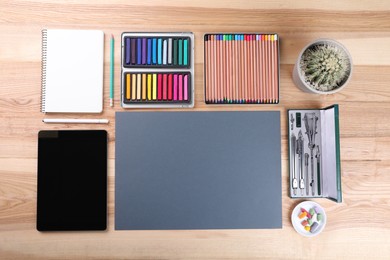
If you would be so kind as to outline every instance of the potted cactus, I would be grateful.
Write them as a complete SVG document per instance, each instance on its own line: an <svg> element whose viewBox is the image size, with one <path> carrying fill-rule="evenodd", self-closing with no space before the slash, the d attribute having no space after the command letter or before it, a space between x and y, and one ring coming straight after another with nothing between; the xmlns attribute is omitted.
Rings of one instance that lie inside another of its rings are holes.
<svg viewBox="0 0 390 260"><path fill-rule="evenodd" d="M340 91L347 84L351 77L352 73L352 61L351 56L346 48L336 41L328 39L319 39L308 45L301 52L295 65L293 73L293 81L301 90L308 92L320 94L331 94Z"/></svg>

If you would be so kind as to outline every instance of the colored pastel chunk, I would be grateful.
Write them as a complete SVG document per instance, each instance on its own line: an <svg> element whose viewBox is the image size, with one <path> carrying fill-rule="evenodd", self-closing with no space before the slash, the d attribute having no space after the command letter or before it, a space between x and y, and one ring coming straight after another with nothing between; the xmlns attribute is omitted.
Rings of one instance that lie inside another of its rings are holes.
<svg viewBox="0 0 390 260"><path fill-rule="evenodd" d="M313 220L309 218L307 221L310 226L313 224Z"/></svg>
<svg viewBox="0 0 390 260"><path fill-rule="evenodd" d="M303 228L307 231L310 231L311 227L310 229L310 226L306 226Z"/></svg>
<svg viewBox="0 0 390 260"><path fill-rule="evenodd" d="M312 233L317 232L315 231L319 228L319 224L316 222L314 223L313 224L310 228L310 232Z"/></svg>
<svg viewBox="0 0 390 260"><path fill-rule="evenodd" d="M320 209L319 211L318 207L314 207L314 209L317 214L320 213Z"/></svg>
<svg viewBox="0 0 390 260"><path fill-rule="evenodd" d="M306 220L305 220L300 223L304 226L307 226L308 225L308 221Z"/></svg>
<svg viewBox="0 0 390 260"><path fill-rule="evenodd" d="M317 221L321 221L323 218L322 214L320 213L318 213L317 216Z"/></svg>
<svg viewBox="0 0 390 260"><path fill-rule="evenodd" d="M307 212L301 212L298 217L301 219L307 216Z"/></svg>
<svg viewBox="0 0 390 260"><path fill-rule="evenodd" d="M308 218L312 218L312 216L308 211L303 208L301 208L301 212L306 212Z"/></svg>
<svg viewBox="0 0 390 260"><path fill-rule="evenodd" d="M316 213L314 209L312 207L309 211L309 212L312 216Z"/></svg>

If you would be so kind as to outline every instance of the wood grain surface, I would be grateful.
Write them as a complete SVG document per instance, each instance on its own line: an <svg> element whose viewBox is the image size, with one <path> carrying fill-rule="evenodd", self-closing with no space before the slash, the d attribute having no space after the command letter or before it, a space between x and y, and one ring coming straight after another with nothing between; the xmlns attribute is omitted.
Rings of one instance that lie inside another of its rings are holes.
<svg viewBox="0 0 390 260"><path fill-rule="evenodd" d="M132 1L121 0L103 1L0 0L0 259L256 259L390 259L390 26L390 2L385 0L339 1L283 1L184 0L162 1L154 0ZM120 34L126 31L173 31L192 31L195 35L195 106L193 111L241 110L276 110L281 112L283 229L275 230L203 230L181 231L114 231L115 141L115 111L125 111L120 106ZM43 129L106 129L109 134L109 170L108 204L109 216L108 229L104 232L57 232L41 233L36 231L37 153L37 132ZM322 234L310 239L302 237L294 231L290 219L293 207L301 201L288 198L288 171L286 110L292 108L320 108L336 103L340 105L340 119L343 203L337 204L325 199L315 199L327 210L328 222ZM105 31L104 98L104 112L99 115L80 115L79 118L109 118L110 125L43 124L41 119L57 117L73 118L68 115L44 115L40 111L41 55L41 32L42 28L99 29ZM278 33L281 39L280 52L280 105L217 106L205 105L203 91L203 34L215 32L249 32ZM332 38L344 44L352 54L354 69L352 80L341 93L326 96L303 93L292 82L293 65L302 48L315 38ZM109 108L109 37L112 33L115 38L115 106Z"/></svg>

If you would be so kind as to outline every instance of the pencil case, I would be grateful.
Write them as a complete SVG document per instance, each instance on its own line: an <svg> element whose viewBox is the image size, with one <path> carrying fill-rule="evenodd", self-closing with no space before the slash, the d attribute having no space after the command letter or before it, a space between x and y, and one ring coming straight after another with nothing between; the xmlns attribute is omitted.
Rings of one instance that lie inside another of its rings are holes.
<svg viewBox="0 0 390 260"><path fill-rule="evenodd" d="M121 38L122 49L121 62L121 105L125 108L168 108L172 107L183 108L190 108L194 106L194 38L193 33L188 32L172 33L155 33L133 32L123 32Z"/></svg>
<svg viewBox="0 0 390 260"><path fill-rule="evenodd" d="M255 34L251 33L243 34L236 33L232 34L204 34L204 87L205 104L279 104L279 38L277 34Z"/></svg>
<svg viewBox="0 0 390 260"><path fill-rule="evenodd" d="M289 139L289 176L290 182L289 189L291 198L327 198L337 202L342 202L341 177L340 148L339 135L339 109L338 104L321 109L292 109L288 110L288 123L289 129L288 133Z"/></svg>

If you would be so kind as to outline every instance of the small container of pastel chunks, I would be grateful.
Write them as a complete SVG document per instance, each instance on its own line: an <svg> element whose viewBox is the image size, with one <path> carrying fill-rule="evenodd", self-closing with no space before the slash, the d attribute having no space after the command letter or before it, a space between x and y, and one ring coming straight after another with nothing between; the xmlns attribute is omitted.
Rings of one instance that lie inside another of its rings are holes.
<svg viewBox="0 0 390 260"><path fill-rule="evenodd" d="M291 219L294 229L300 234L307 237L312 237L317 235L321 233L325 227L327 218L324 209L317 203L313 201L305 201L298 204L294 209L291 216Z"/></svg>

